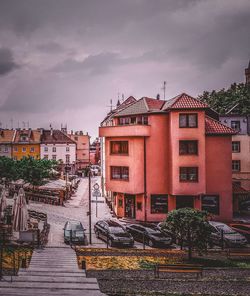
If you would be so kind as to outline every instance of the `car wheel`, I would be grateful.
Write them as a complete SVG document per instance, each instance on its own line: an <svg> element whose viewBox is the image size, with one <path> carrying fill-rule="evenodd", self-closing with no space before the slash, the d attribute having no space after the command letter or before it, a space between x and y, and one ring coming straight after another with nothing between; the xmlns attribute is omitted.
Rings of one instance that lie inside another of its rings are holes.
<svg viewBox="0 0 250 296"><path fill-rule="evenodd" d="M149 239L148 241L148 245L151 247L155 246L154 245L153 241Z"/></svg>

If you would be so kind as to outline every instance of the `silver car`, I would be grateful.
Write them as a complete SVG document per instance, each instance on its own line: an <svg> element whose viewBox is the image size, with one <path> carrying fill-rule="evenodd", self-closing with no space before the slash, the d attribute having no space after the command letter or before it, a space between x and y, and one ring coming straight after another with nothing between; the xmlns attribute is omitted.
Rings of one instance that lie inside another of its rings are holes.
<svg viewBox="0 0 250 296"><path fill-rule="evenodd" d="M242 247L246 246L247 242L247 240L244 236L237 232L227 225L221 222L209 221L209 224L211 228L211 244L217 245L221 245L221 239L223 236L223 241L226 247Z"/></svg>
<svg viewBox="0 0 250 296"><path fill-rule="evenodd" d="M86 244L86 240L85 229L80 221L67 221L63 229L64 229L64 242L67 243Z"/></svg>

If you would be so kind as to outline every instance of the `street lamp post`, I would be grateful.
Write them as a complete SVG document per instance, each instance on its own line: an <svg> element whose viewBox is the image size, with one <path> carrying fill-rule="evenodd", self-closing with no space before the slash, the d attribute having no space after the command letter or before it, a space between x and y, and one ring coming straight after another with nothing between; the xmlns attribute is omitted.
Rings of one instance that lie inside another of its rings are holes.
<svg viewBox="0 0 250 296"><path fill-rule="evenodd" d="M89 243L92 244L92 237L91 222L91 170L89 165L88 175L89 187L88 185L89 189L89 213L88 211L89 219Z"/></svg>
<svg viewBox="0 0 250 296"><path fill-rule="evenodd" d="M67 164L66 163L65 170L66 184L66 199L68 199L68 173L70 170L71 169L69 165Z"/></svg>

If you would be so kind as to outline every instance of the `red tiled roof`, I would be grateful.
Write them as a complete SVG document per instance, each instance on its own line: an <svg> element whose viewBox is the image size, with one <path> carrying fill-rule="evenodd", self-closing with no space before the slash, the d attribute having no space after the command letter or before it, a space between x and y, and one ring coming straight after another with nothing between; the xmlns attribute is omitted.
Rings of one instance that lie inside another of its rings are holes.
<svg viewBox="0 0 250 296"><path fill-rule="evenodd" d="M197 99L190 96L185 93L183 93L179 95L170 100L166 101L163 107L162 108L163 110L176 109L205 109L210 107L205 103Z"/></svg>
<svg viewBox="0 0 250 296"><path fill-rule="evenodd" d="M21 130L16 130L16 133L15 138L13 142L16 144L26 142L34 144L39 143L40 143L41 134L39 130L23 129L19 129ZM27 138L27 140L22 141L22 136L26 136Z"/></svg>
<svg viewBox="0 0 250 296"><path fill-rule="evenodd" d="M13 139L15 132L16 131L12 130L0 129L0 144L5 143L11 143Z"/></svg>
<svg viewBox="0 0 250 296"><path fill-rule="evenodd" d="M149 111L160 110L164 104L166 102L162 100L159 100L151 98L146 97L144 98L148 107Z"/></svg>
<svg viewBox="0 0 250 296"><path fill-rule="evenodd" d="M233 194L248 194L248 191L242 187L238 184L233 182L232 186L233 188Z"/></svg>
<svg viewBox="0 0 250 296"><path fill-rule="evenodd" d="M224 125L218 121L215 120L210 117L206 116L205 121L205 131L206 135L213 135L217 134L224 135L228 134L229 135L233 135L237 133L238 132L233 129Z"/></svg>
<svg viewBox="0 0 250 296"><path fill-rule="evenodd" d="M43 133L41 138L41 142L45 144L76 144L70 137L62 132L63 131L57 130L43 130Z"/></svg>

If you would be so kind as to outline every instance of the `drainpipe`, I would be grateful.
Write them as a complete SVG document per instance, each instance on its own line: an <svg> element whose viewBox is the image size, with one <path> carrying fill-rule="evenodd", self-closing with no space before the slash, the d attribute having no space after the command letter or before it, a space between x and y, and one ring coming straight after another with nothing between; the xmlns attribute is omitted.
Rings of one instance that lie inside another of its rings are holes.
<svg viewBox="0 0 250 296"><path fill-rule="evenodd" d="M144 208L145 206L144 213L144 220L146 223L147 219L147 176L146 172L147 174L146 159L146 137L144 137Z"/></svg>

